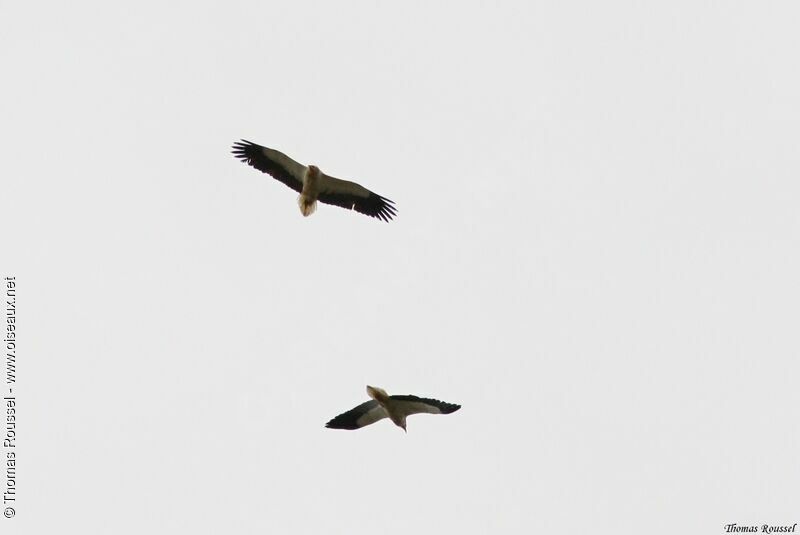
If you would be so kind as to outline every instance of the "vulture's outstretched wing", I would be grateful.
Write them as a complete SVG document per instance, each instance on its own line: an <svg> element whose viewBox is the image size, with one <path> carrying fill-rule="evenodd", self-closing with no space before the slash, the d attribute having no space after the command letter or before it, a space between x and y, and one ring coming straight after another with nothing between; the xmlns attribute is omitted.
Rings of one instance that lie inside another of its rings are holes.
<svg viewBox="0 0 800 535"><path fill-rule="evenodd" d="M354 408L331 419L325 426L328 428L354 430L376 422L388 416L386 412L377 401L371 400L361 404Z"/></svg>
<svg viewBox="0 0 800 535"><path fill-rule="evenodd" d="M397 215L397 211L393 201L383 197L354 182L324 175L325 180L321 183L318 198L320 202L355 210L363 214L380 219L387 222Z"/></svg>
<svg viewBox="0 0 800 535"><path fill-rule="evenodd" d="M439 414L449 414L456 411L462 407L459 405L449 403L434 399L426 398L422 398L412 395L393 395L389 398L397 404L398 409L407 415L422 413Z"/></svg>
<svg viewBox="0 0 800 535"><path fill-rule="evenodd" d="M297 192L301 192L303 188L303 177L306 167L279 151L268 148L245 140L233 143L232 153L242 161L282 182Z"/></svg>

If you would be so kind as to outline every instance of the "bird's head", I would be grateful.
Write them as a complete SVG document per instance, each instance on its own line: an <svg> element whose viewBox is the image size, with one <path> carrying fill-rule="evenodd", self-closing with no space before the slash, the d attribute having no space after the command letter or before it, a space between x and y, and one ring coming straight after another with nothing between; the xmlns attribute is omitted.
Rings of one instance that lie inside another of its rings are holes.
<svg viewBox="0 0 800 535"><path fill-rule="evenodd" d="M389 397L385 390L380 388L374 387L368 385L366 389L369 396L377 401L385 403Z"/></svg>
<svg viewBox="0 0 800 535"><path fill-rule="evenodd" d="M308 168L308 173L314 176L319 176L320 172L320 170L317 166L313 165L309 165Z"/></svg>

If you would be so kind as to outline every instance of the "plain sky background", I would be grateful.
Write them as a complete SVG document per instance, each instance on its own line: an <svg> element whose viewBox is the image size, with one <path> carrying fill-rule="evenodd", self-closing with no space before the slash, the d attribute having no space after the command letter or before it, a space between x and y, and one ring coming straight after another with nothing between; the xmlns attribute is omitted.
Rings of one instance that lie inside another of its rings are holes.
<svg viewBox="0 0 800 535"><path fill-rule="evenodd" d="M1 533L297 533L301 534L722 533L724 524L800 523L800 383L800 214L800 8L796 2L135 2L3 2L0 6L0 158L3 273L18 281L18 517L0 520ZM272 147L341 178L353 179L398 203L399 217L389 224L323 204L310 219L300 216L294 191L235 160L229 146L240 137ZM387 421L353 432L325 430L325 421L367 399L365 385L463 404L453 415L411 417L407 435Z"/></svg>

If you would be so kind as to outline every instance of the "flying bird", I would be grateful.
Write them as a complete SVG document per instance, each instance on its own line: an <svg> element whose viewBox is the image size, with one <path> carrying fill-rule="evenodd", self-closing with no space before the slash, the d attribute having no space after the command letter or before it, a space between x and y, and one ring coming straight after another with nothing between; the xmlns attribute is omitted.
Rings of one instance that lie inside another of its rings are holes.
<svg viewBox="0 0 800 535"><path fill-rule="evenodd" d="M407 416L420 413L439 414L449 414L460 409L460 405L443 402L435 399L423 398L412 395L388 395L385 390L367 385L366 389L368 394L372 399L350 410L335 417L326 424L326 428L354 430L369 425L387 417L391 419L394 424L406 431L406 420Z"/></svg>
<svg viewBox="0 0 800 535"><path fill-rule="evenodd" d="M299 193L298 202L302 215L308 216L315 212L317 201L354 210L361 213L387 222L395 216L397 211L393 201L379 195L354 182L339 179L325 174L315 165L303 165L279 151L258 145L245 140L233 143L232 152L234 156L251 166L271 176Z"/></svg>

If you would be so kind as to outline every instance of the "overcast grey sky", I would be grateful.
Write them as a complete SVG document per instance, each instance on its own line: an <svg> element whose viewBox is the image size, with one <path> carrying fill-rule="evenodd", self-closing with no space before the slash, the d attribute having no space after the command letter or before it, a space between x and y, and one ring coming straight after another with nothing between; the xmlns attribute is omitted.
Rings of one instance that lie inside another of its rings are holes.
<svg viewBox="0 0 800 535"><path fill-rule="evenodd" d="M298 533L302 534L723 533L723 525L800 522L798 349L800 152L799 8L796 2L170 2L1 2L0 7L0 160L3 274L17 277L17 517L0 520L3 533ZM356 180L398 203L399 217L388 224L324 204L309 219L300 216L294 191L232 158L229 145L241 137L272 147L341 178ZM412 417L406 434L386 420L355 432L325 430L325 421L365 400L365 384L464 405L454 415Z"/></svg>

